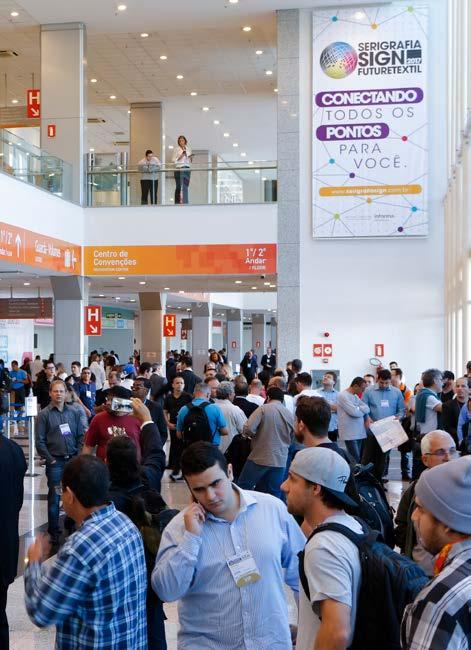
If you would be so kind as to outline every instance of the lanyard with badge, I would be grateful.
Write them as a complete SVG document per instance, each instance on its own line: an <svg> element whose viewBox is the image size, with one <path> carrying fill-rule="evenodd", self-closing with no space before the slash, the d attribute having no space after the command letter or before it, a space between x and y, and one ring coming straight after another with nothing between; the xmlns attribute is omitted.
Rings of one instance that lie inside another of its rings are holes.
<svg viewBox="0 0 471 650"><path fill-rule="evenodd" d="M223 545L218 538L215 530L210 526L217 543L221 549L226 560L227 565L237 587L241 588L254 583L261 579L261 575L254 559L248 547L247 518L247 511L244 518L245 536L245 542L246 550L239 552L228 557L226 553Z"/></svg>

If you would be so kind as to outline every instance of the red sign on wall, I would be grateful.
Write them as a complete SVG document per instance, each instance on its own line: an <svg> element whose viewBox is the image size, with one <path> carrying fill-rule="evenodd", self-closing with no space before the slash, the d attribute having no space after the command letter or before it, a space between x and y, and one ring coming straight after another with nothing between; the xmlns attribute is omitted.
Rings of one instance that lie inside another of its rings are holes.
<svg viewBox="0 0 471 650"><path fill-rule="evenodd" d="M384 357L384 344L375 344L375 357Z"/></svg>
<svg viewBox="0 0 471 650"><path fill-rule="evenodd" d="M330 344L324 344L323 347L323 356L326 357L332 357L333 351L333 346Z"/></svg>
<svg viewBox="0 0 471 650"><path fill-rule="evenodd" d="M183 329L181 331L181 340L186 340L188 339L188 335L187 330Z"/></svg>
<svg viewBox="0 0 471 650"><path fill-rule="evenodd" d="M323 352L323 348L322 344L313 344L313 357L322 357Z"/></svg>
<svg viewBox="0 0 471 650"><path fill-rule="evenodd" d="M85 335L90 336L101 336L102 332L102 310L101 306L95 306L89 305L85 307Z"/></svg>
<svg viewBox="0 0 471 650"><path fill-rule="evenodd" d="M27 114L28 118L36 119L40 117L40 89L28 89L27 92Z"/></svg>
<svg viewBox="0 0 471 650"><path fill-rule="evenodd" d="M237 349L237 341L233 340L231 343L231 348L233 349Z"/></svg>
<svg viewBox="0 0 471 650"><path fill-rule="evenodd" d="M54 124L48 124L47 127L47 133L49 138L55 138L56 134L56 125Z"/></svg>
<svg viewBox="0 0 471 650"><path fill-rule="evenodd" d="M164 316L163 333L164 337L176 337L176 314L165 314Z"/></svg>

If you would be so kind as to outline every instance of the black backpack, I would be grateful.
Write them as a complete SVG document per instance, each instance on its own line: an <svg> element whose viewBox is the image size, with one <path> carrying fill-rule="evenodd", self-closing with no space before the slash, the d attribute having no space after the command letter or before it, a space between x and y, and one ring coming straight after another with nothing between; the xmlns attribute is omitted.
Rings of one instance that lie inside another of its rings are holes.
<svg viewBox="0 0 471 650"><path fill-rule="evenodd" d="M361 568L361 583L357 605L354 638L348 650L400 650L400 627L405 607L414 600L417 595L429 580L424 571L413 561L407 557L399 554L378 540L378 533L370 529L359 519L364 535L357 534L347 527L336 523L321 525L314 530L307 541L320 532L329 530L338 532L344 535L358 548ZM299 554L299 566L300 580L305 593L310 602L310 591L304 568L304 550Z"/></svg>
<svg viewBox="0 0 471 650"><path fill-rule="evenodd" d="M214 437L210 425L205 409L211 404L207 400L197 405L190 403L187 406L188 411L183 422L183 439L185 447L187 447L193 443L199 441L203 441L212 443Z"/></svg>
<svg viewBox="0 0 471 650"><path fill-rule="evenodd" d="M394 524L394 511L388 503L384 489L382 485L371 472L372 464L367 465L356 465L352 471L359 497L359 507L355 510L346 509L348 513L359 518L365 522L369 528L380 533L383 542L391 548L395 547Z"/></svg>

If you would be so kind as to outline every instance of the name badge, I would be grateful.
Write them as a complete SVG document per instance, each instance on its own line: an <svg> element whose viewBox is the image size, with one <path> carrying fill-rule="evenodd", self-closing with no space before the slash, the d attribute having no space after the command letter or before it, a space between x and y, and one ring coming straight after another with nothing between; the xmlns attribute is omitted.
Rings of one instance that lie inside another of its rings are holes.
<svg viewBox="0 0 471 650"><path fill-rule="evenodd" d="M71 435L72 433L70 427L68 423L58 425L60 426L61 434L64 436Z"/></svg>
<svg viewBox="0 0 471 650"><path fill-rule="evenodd" d="M261 577L254 559L250 552L248 550L230 557L226 560L230 571L237 587L241 588L250 584L257 582Z"/></svg>
<svg viewBox="0 0 471 650"><path fill-rule="evenodd" d="M389 408L389 400L381 400L381 407L384 408Z"/></svg>
<svg viewBox="0 0 471 650"><path fill-rule="evenodd" d="M87 398L91 398L92 396L92 394L90 390L87 390L86 392L86 396Z"/></svg>

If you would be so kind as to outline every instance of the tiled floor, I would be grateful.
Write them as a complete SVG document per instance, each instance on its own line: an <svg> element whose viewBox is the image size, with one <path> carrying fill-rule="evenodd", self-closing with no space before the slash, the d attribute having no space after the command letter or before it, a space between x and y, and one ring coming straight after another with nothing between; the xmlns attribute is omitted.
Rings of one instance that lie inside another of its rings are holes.
<svg viewBox="0 0 471 650"><path fill-rule="evenodd" d="M54 647L55 629L39 629L30 622L25 610L24 601L23 579L20 575L9 589L7 610L10 626L10 650L50 649ZM36 466L38 477L25 477L25 498L20 517L20 533L22 540L20 551L19 565L20 573L24 562L24 549L27 548L32 538L32 532L47 523L46 481L43 467ZM165 474L162 489L162 494L170 507L182 509L189 503L189 493L184 482L172 483ZM388 497L392 506L396 509L402 492L409 485L400 481L399 462L399 455L393 453L390 468L390 481L388 485ZM169 650L174 650L176 646L176 637L178 621L176 603L165 604L165 609L168 619L166 623L167 642ZM287 592L291 622L295 622L296 616L296 608L291 594Z"/></svg>

